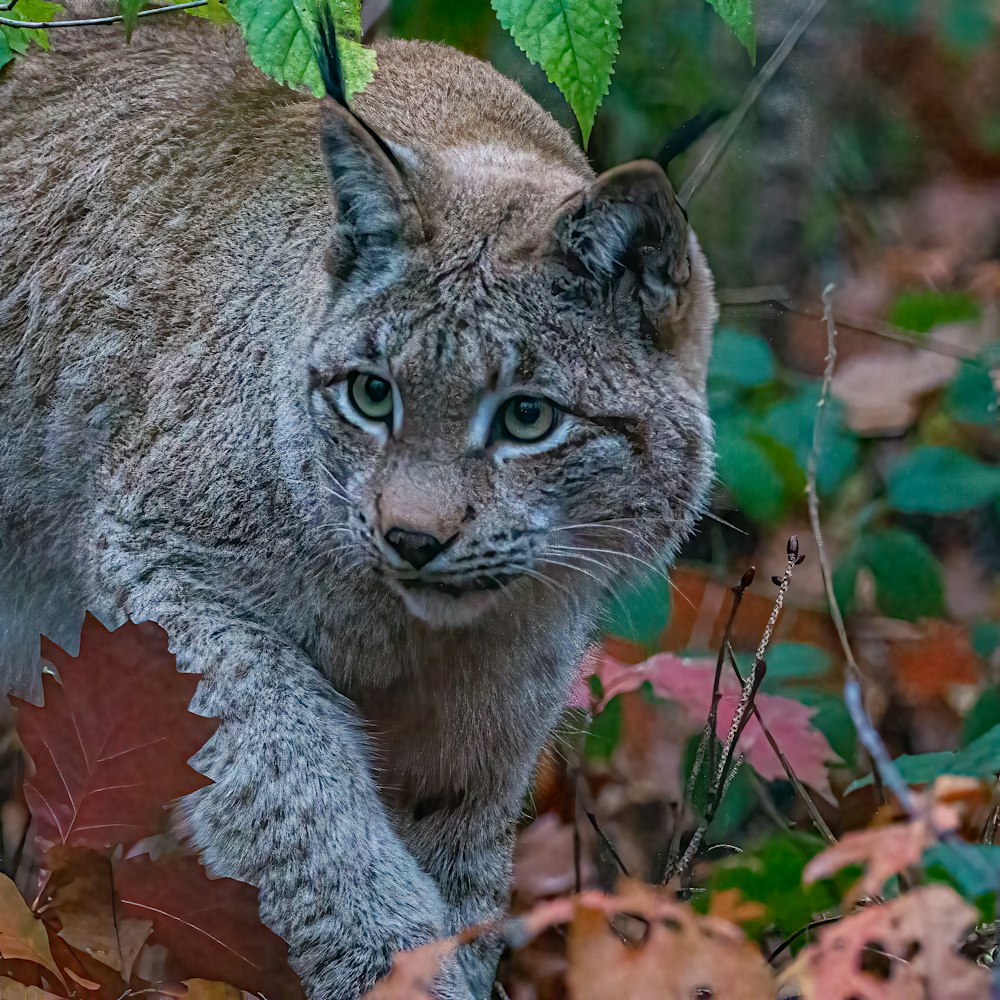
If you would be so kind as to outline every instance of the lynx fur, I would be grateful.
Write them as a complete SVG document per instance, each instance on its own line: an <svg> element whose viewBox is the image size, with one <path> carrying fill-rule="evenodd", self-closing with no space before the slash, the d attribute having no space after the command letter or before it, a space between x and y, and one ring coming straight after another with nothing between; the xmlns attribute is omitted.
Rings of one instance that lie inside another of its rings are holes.
<svg viewBox="0 0 1000 1000"><path fill-rule="evenodd" d="M390 968L394 953L504 912L514 833L536 759L561 713L607 589L672 558L706 498L714 450L703 385L716 309L706 262L660 167L643 160L596 177L571 137L518 88L486 64L436 44L382 41L376 80L347 107L280 89L252 67L238 34L173 15L142 24L128 47L106 28L60 32L53 52L20 60L0 77L0 660L9 686L30 691L38 668L38 633L70 646L88 608L107 625L153 619L167 630L181 668L204 673L194 708L223 722L196 763L215 783L184 802L179 827L213 871L258 885L263 919L289 942L291 961L313 999L354 1000ZM442 1000L489 997L500 944L489 934L445 967L435 988Z"/></svg>

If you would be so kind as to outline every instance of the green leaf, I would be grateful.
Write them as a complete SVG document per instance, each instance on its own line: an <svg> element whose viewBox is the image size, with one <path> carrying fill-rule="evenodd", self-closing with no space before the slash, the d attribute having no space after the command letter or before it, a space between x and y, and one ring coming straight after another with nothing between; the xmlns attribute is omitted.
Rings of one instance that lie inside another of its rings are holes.
<svg viewBox="0 0 1000 1000"><path fill-rule="evenodd" d="M893 306L889 319L892 324L915 332L924 333L939 325L979 319L980 309L975 299L963 292L930 292L921 291L903 293Z"/></svg>
<svg viewBox="0 0 1000 1000"><path fill-rule="evenodd" d="M769 408L764 423L764 428L771 437L792 449L800 467L805 470L812 448L813 431L821 389L818 381L802 386L795 395L779 402ZM830 397L826 404L826 413L820 447L817 475L817 482L820 492L826 494L832 493L858 464L858 443L854 435L844 429L842 403Z"/></svg>
<svg viewBox="0 0 1000 1000"><path fill-rule="evenodd" d="M136 26L138 13L143 5L143 0L119 0L119 12L122 17L122 24L125 31L126 39L130 39L132 33Z"/></svg>
<svg viewBox="0 0 1000 1000"><path fill-rule="evenodd" d="M752 62L756 64L756 30L753 0L706 0L713 7L735 36L746 49Z"/></svg>
<svg viewBox="0 0 1000 1000"><path fill-rule="evenodd" d="M623 714L621 697L615 697L594 717L586 736L584 748L585 756L592 760L606 760L610 758L619 740L622 728Z"/></svg>
<svg viewBox="0 0 1000 1000"><path fill-rule="evenodd" d="M714 339L708 374L709 381L725 383L748 389L764 385L775 380L777 372L775 358L769 345L763 338L731 328L721 328Z"/></svg>
<svg viewBox="0 0 1000 1000"><path fill-rule="evenodd" d="M201 7L185 8L185 13L212 21L214 23L221 24L230 23L234 20L227 6L226 0L207 0L206 5Z"/></svg>
<svg viewBox="0 0 1000 1000"><path fill-rule="evenodd" d="M755 849L738 854L712 866L707 892L695 896L695 907L703 912L708 910L712 894L737 888L745 900L763 904L764 914L746 921L743 925L751 936L758 938L772 927L780 937L789 936L808 924L816 914L835 907L840 903L843 893L856 877L853 870L839 873L834 879L807 885L802 885L802 873L806 864L826 846L818 837L800 832L787 832L770 837Z"/></svg>
<svg viewBox="0 0 1000 1000"><path fill-rule="evenodd" d="M919 538L904 529L881 529L864 533L845 555L834 571L834 589L842 611L846 614L852 609L856 575L865 566L874 576L877 605L880 611L889 617L913 621L925 617L940 617L944 612L944 588L941 567L934 555Z"/></svg>
<svg viewBox="0 0 1000 1000"><path fill-rule="evenodd" d="M767 669L762 686L765 691L784 694L790 697L795 697L785 686L789 681L797 681L816 678L825 675L831 667L831 657L825 650L809 644L796 642L781 642L771 646L767 655Z"/></svg>
<svg viewBox="0 0 1000 1000"><path fill-rule="evenodd" d="M648 574L631 585L616 589L609 597L602 616L604 627L609 634L628 640L642 646L649 652L657 650L659 637L666 626L670 615L671 600L668 580L659 574Z"/></svg>
<svg viewBox="0 0 1000 1000"><path fill-rule="evenodd" d="M972 777L985 777L1000 774L1000 725L996 725L959 752L941 751L915 755L903 755L894 761L900 774L908 784L925 784L944 774L950 774ZM872 780L871 775L853 782L848 791L870 784Z"/></svg>
<svg viewBox="0 0 1000 1000"><path fill-rule="evenodd" d="M229 0L228 9L242 31L251 59L260 70L278 82L297 89L305 89L321 97L324 91L315 57L314 42L317 36L317 10L311 0ZM329 0L338 34L338 49L341 59L348 99L365 87L374 76L376 63L374 51L361 45L360 9L358 0Z"/></svg>
<svg viewBox="0 0 1000 1000"><path fill-rule="evenodd" d="M570 105L580 124L584 147L588 142L596 112L608 90L617 53L621 27L620 0L491 0L499 21L530 60L541 67L549 80L559 88Z"/></svg>
<svg viewBox="0 0 1000 1000"><path fill-rule="evenodd" d="M968 746L995 726L1000 725L1000 690L993 686L988 686L983 690L974 704L964 718L962 726L962 744Z"/></svg>
<svg viewBox="0 0 1000 1000"><path fill-rule="evenodd" d="M978 362L961 362L956 376L949 386L946 395L948 408L954 418L960 422L995 427L1000 417L998 410L998 393L990 374L990 370L1000 366L1000 343L993 343L980 353Z"/></svg>
<svg viewBox="0 0 1000 1000"><path fill-rule="evenodd" d="M1000 468L986 465L954 448L923 446L915 449L890 470L887 485L887 500L895 509L909 513L938 514L954 514L970 510L987 503L1000 495Z"/></svg>
<svg viewBox="0 0 1000 1000"><path fill-rule="evenodd" d="M963 895L973 901L986 894L1000 890L1000 846L991 844L975 844L959 841L937 842L925 851L923 857L924 867L928 869L936 867L944 870Z"/></svg>
<svg viewBox="0 0 1000 1000"><path fill-rule="evenodd" d="M804 474L790 448L754 429L748 420L739 418L735 420L720 421L717 428L716 445L720 478L738 508L755 520L771 523L778 521L795 501L803 495Z"/></svg>
<svg viewBox="0 0 1000 1000"><path fill-rule="evenodd" d="M26 54L32 42L45 50L49 49L48 35L46 29L23 29L2 25L0 29L0 68L16 56ZM25 21L51 21L65 9L61 4L40 0L21 0L13 10L5 15L10 18Z"/></svg>

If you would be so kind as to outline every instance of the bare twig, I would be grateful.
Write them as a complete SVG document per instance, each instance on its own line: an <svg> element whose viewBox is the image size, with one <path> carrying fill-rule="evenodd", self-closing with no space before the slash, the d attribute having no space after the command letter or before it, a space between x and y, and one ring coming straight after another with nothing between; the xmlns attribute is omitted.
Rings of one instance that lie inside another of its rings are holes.
<svg viewBox="0 0 1000 1000"><path fill-rule="evenodd" d="M740 102L728 118L715 140L684 182L678 194L679 203L686 207L711 174L752 106L782 65L802 35L826 4L826 0L813 0L799 17L771 56L749 83Z"/></svg>
<svg viewBox="0 0 1000 1000"><path fill-rule="evenodd" d="M587 810L585 814L593 829L623 874L627 877L629 876L629 871L609 839L602 830L594 814Z"/></svg>
<svg viewBox="0 0 1000 1000"><path fill-rule="evenodd" d="M809 791L795 773L790 763L764 721L756 704L750 709L772 749L778 758L793 788L805 806L816 829L831 845L837 842L836 838L825 821ZM737 664L731 645L727 649L729 662L738 680L743 684L744 680Z"/></svg>
<svg viewBox="0 0 1000 1000"><path fill-rule="evenodd" d="M0 17L0 25L14 28L35 29L45 29L90 26L118 23L124 20L123 16L119 15L59 21L22 21L4 17ZM208 5L208 0L187 0L187 2L152 8L138 12L136 16L140 17L194 8ZM18 0L13 0L6 6L0 6L1 10L10 10Z"/></svg>
<svg viewBox="0 0 1000 1000"><path fill-rule="evenodd" d="M975 353L936 337L931 333L918 338L904 328L882 321L838 314L837 321L838 327L877 337L914 348L949 357L972 364L980 363ZM738 289L720 289L718 296L721 307L772 306L782 311L818 320L825 319L825 314L805 307L795 302L783 286L763 286L758 288Z"/></svg>
<svg viewBox="0 0 1000 1000"><path fill-rule="evenodd" d="M794 933L775 948L768 957L767 962L773 964L776 958L780 955L801 936L811 930L825 925L838 922L844 918L843 914L815 919Z"/></svg>
<svg viewBox="0 0 1000 1000"><path fill-rule="evenodd" d="M842 614L833 589L832 576L824 544L820 520L817 484L817 472L828 400L836 361L836 331L832 303L833 285L827 285L822 295L827 333L827 352L820 397L813 429L813 439L807 465L807 504L811 528L815 539L829 610L846 661L844 699L859 738L872 760L875 771L892 791L902 807L913 818L919 818L921 813L909 789L889 755L882 740L864 708L860 681L862 677L848 638Z"/></svg>

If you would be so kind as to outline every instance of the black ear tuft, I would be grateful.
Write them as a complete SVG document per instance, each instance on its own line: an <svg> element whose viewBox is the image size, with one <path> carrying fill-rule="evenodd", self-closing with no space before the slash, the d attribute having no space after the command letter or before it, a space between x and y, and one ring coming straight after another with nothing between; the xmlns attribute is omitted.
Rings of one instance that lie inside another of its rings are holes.
<svg viewBox="0 0 1000 1000"><path fill-rule="evenodd" d="M330 4L323 0L318 6L318 40L315 53L321 77L327 95L343 107L347 108L346 89L336 39L336 29Z"/></svg>

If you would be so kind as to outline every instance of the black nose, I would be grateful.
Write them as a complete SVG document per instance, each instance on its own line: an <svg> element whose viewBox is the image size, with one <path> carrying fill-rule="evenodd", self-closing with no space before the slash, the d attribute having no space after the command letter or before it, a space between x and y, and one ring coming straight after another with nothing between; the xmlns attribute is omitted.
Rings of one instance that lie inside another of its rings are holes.
<svg viewBox="0 0 1000 1000"><path fill-rule="evenodd" d="M404 559L418 570L428 563L445 548L446 542L441 542L434 536L429 534L410 531L397 527L392 527L385 534L385 539L397 552Z"/></svg>

